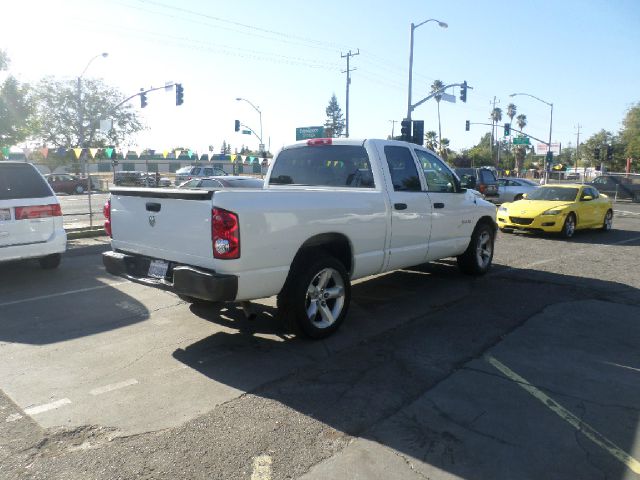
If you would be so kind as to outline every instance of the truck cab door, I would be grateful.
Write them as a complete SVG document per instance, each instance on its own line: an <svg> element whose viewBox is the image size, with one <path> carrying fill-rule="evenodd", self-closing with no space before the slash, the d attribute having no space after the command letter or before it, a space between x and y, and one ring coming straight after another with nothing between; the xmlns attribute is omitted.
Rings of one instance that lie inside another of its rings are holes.
<svg viewBox="0 0 640 480"><path fill-rule="evenodd" d="M423 190L416 163L409 147L392 144L382 144L380 155L387 168L383 166L385 181L390 201L391 217L391 233L385 270L392 270L422 263L426 258L431 227L431 203L428 196Z"/></svg>

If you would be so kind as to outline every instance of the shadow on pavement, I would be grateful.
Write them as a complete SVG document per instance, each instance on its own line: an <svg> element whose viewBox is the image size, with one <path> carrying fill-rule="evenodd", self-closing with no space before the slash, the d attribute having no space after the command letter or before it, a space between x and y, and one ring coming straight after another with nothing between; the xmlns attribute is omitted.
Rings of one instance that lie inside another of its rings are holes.
<svg viewBox="0 0 640 480"><path fill-rule="evenodd" d="M261 375L280 378L250 393L278 402L349 435L364 438L397 451L411 461L417 459L426 476L438 469L468 479L501 478L625 478L626 466L523 389L518 383L484 362L483 355L497 349L502 360L536 387L604 435L623 452L632 452L638 436L640 385L638 379L640 324L632 318L614 319L640 312L638 306L611 303L601 292L624 291L631 298L640 298L639 290L620 283L496 265L499 275L475 279L461 276L450 262L439 262L379 277L353 286L352 310L339 334L319 343L285 336L274 309L265 307L254 322L245 321L237 308L218 312L194 304L193 313L234 330L219 332L173 353L175 358L213 380L244 391ZM460 288L452 298L441 295L455 284ZM231 354L218 361L220 348ZM341 343L334 338L350 338ZM515 347L508 347L512 337Z"/></svg>

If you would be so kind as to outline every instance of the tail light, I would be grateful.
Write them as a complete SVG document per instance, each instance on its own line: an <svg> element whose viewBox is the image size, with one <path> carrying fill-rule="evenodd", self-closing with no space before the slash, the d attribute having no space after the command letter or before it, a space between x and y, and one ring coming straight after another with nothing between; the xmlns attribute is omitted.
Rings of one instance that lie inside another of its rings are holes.
<svg viewBox="0 0 640 480"><path fill-rule="evenodd" d="M480 193L484 193L486 189L486 185L484 184L479 184L478 189L478 190Z"/></svg>
<svg viewBox="0 0 640 480"><path fill-rule="evenodd" d="M60 204L50 204L46 205L27 206L19 207L15 207L15 219L19 220L52 217L62 216L62 213Z"/></svg>
<svg viewBox="0 0 640 480"><path fill-rule="evenodd" d="M314 139L309 139L307 142L307 146L311 146L332 145L332 138L316 138Z"/></svg>
<svg viewBox="0 0 640 480"><path fill-rule="evenodd" d="M236 214L220 208L212 208L212 225L211 225L213 253L214 258L221 259L235 259L240 258L240 240L238 216Z"/></svg>
<svg viewBox="0 0 640 480"><path fill-rule="evenodd" d="M105 218L104 227L105 233L110 237L112 237L111 218L111 208L110 199L105 202L103 209L103 214Z"/></svg>

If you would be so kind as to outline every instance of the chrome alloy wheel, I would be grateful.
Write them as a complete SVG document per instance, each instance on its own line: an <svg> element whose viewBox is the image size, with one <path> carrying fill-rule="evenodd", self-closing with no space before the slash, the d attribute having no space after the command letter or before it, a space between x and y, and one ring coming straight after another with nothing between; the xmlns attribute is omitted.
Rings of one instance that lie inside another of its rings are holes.
<svg viewBox="0 0 640 480"><path fill-rule="evenodd" d="M568 238L573 236L575 232L576 226L575 222L575 218L573 214L569 214L566 219L565 221L564 230L564 236Z"/></svg>
<svg viewBox="0 0 640 480"><path fill-rule="evenodd" d="M307 288L305 303L306 312L309 319L313 322L316 327L321 329L330 327L340 315L343 309L345 302L345 290L343 280L339 272L332 268L328 267L323 269L317 273Z"/></svg>
<svg viewBox="0 0 640 480"><path fill-rule="evenodd" d="M483 231L479 236L477 241L476 252L477 265L483 269L486 268L492 259L493 247L492 237L489 232Z"/></svg>
<svg viewBox="0 0 640 480"><path fill-rule="evenodd" d="M612 230L613 220L613 212L610 210L608 210L604 217L603 230L608 231Z"/></svg>

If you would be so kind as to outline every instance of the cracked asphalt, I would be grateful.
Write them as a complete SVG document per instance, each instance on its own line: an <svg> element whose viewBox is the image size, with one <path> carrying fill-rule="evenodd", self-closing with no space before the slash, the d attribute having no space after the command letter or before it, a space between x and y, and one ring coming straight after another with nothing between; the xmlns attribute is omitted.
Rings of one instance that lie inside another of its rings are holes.
<svg viewBox="0 0 640 480"><path fill-rule="evenodd" d="M174 296L108 277L101 266L99 254L106 246L103 238L76 240L57 272L45 274L30 264L0 264L0 479L6 479L342 479L547 479L628 479L640 477L640 219L640 205L617 204L613 233L585 232L568 241L548 236L499 234L492 272L480 279L460 275L452 261L441 261L354 283L350 316L338 335L319 343L292 338L279 324L272 298L258 304L258 320L247 321L238 309L185 304Z"/></svg>

